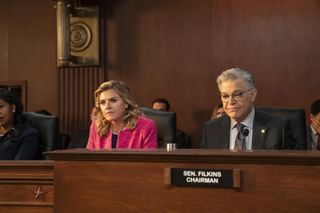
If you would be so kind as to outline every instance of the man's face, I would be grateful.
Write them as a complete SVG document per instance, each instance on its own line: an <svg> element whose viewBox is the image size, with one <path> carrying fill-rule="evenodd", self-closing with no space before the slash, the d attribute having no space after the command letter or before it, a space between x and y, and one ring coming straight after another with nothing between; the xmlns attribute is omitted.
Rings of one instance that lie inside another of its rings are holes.
<svg viewBox="0 0 320 213"><path fill-rule="evenodd" d="M242 121L248 116L252 109L254 101L256 97L257 92L255 88L248 88L245 82L241 79L236 79L238 80L232 80L226 81L221 84L219 88L221 95L221 99L223 104L223 108L225 112L229 117L237 122L241 122Z"/></svg>
<svg viewBox="0 0 320 213"><path fill-rule="evenodd" d="M319 113L315 115L310 114L312 115L310 115L311 126L315 129L318 134L320 134L320 113Z"/></svg>
<svg viewBox="0 0 320 213"><path fill-rule="evenodd" d="M218 118L224 115L225 115L225 113L223 107L222 107L218 109L216 113L216 117Z"/></svg>
<svg viewBox="0 0 320 213"><path fill-rule="evenodd" d="M94 107L91 112L90 119L91 117L91 121L96 121L98 119L99 115L99 111Z"/></svg>
<svg viewBox="0 0 320 213"><path fill-rule="evenodd" d="M152 109L160 111L168 111L166 109L166 105L163 103L155 102L152 107Z"/></svg>

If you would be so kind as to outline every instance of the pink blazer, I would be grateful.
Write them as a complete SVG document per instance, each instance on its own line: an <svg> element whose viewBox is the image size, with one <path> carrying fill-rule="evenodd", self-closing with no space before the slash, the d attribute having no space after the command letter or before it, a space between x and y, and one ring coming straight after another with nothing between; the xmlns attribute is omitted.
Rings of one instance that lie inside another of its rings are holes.
<svg viewBox="0 0 320 213"><path fill-rule="evenodd" d="M141 149L157 148L157 131L156 126L154 121L145 117L140 116L137 121L136 127L131 130L126 128L122 130L118 133L117 148ZM101 137L97 134L96 125L93 121L90 128L89 140L88 138L87 149L91 150L98 149L112 149L112 142L111 140L112 136L112 132L108 130L107 136Z"/></svg>

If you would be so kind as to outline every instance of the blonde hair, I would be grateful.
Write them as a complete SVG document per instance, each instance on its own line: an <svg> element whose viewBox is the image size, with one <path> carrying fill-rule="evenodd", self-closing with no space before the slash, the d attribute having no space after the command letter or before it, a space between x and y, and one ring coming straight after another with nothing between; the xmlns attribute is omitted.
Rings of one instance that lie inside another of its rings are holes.
<svg viewBox="0 0 320 213"><path fill-rule="evenodd" d="M105 119L103 115L102 114L100 107L100 94L103 92L111 89L118 93L119 95L127 105L125 113L123 120L124 125L129 129L134 129L136 126L137 120L142 114L140 110L139 111L139 107L135 102L133 96L128 86L122 81L110 80L112 81L108 81L101 84L94 94L95 96L95 106L98 111L99 115L98 119L96 121L97 131L99 136L102 137L106 135L110 129L111 127L111 122Z"/></svg>

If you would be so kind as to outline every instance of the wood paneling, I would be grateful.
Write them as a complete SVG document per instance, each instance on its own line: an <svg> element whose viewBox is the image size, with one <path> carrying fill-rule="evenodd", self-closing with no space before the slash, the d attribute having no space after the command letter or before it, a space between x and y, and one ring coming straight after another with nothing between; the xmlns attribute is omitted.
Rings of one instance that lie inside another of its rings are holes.
<svg viewBox="0 0 320 213"><path fill-rule="evenodd" d="M0 47L1 45L0 54L0 71L2 80L7 79L8 77L8 71L7 73L8 67L8 31L9 33L8 25L9 13L8 9L4 6L3 6L1 7L0 8L0 27L1 31L0 36ZM9 0L4 0L0 3L3 5L7 5Z"/></svg>
<svg viewBox="0 0 320 213"><path fill-rule="evenodd" d="M55 191L54 208L55 212L85 211L105 212L236 212L316 212L320 206L318 199L315 194L320 193L319 179L320 175L320 169L319 152L266 151L244 152L234 152L223 150L199 150L192 149L169 152L159 150L150 152L129 150L123 151L111 150L98 151L76 150L70 151L52 152L48 157L55 160ZM240 189L197 187L181 187L164 185L165 168L216 169L241 169L241 185Z"/></svg>
<svg viewBox="0 0 320 213"><path fill-rule="evenodd" d="M72 67L68 68L59 68L60 80L59 78L60 84L60 110L59 108L60 114L60 131L71 135L79 130L88 128L91 122L90 117L91 110L94 105L94 92L99 85L104 81L105 77L103 69L99 67Z"/></svg>
<svg viewBox="0 0 320 213"><path fill-rule="evenodd" d="M78 129L87 127L94 89L102 81L113 79L123 80L127 82L135 94L138 104L142 106L151 106L151 101L157 97L167 97L171 103L172 110L177 112L178 127L192 136L194 148L199 145L202 123L210 118L211 112L219 97L215 79L221 71L231 67L239 67L252 71L255 75L258 92L257 105L268 105L304 108L309 112L308 107L314 99L319 98L319 88L317 80L320 76L320 41L320 2L316 0L241 0L170 0L110 0L106 1L96 0L76 0L78 6L101 5L101 60L103 64L99 67L68 68L56 69L56 15L53 0L2 0L0 10L0 27L2 31L0 38L0 73L2 81L17 81L26 80L28 84L28 109L32 111L44 108L61 118L61 131L71 134Z"/></svg>
<svg viewBox="0 0 320 213"><path fill-rule="evenodd" d="M268 105L308 109L312 101L320 96L318 83L320 64L320 44L319 40L320 36L320 3L316 0L284 0L280 1L274 0L203 0L199 1L191 0L127 0L122 1L107 1L105 8L108 14L106 21L108 52L108 79L120 79L128 82L136 96L138 104L142 106L151 106L151 101L157 97L167 97L171 103L172 110L177 112L178 127L185 131L192 136L194 148L199 145L201 129L203 122L209 119L213 108L219 99L219 94L215 82L216 78L223 70L233 67L239 67L249 70L254 74L258 91L257 105Z"/></svg>
<svg viewBox="0 0 320 213"><path fill-rule="evenodd" d="M94 92L102 82L106 81L105 56L105 39L104 41L105 32L103 28L104 24L104 10L100 8L100 39L100 60L100 66L63 67L58 69L59 77L59 106L60 128L61 132L71 135L76 132L83 129L88 129L91 123L90 116L92 108L94 105ZM94 6L98 6L103 7L104 3L103 1L95 0L73 1L75 7Z"/></svg>
<svg viewBox="0 0 320 213"><path fill-rule="evenodd" d="M53 212L53 199L54 193L53 178L53 163L50 161L2 161L0 164L0 212Z"/></svg>
<svg viewBox="0 0 320 213"><path fill-rule="evenodd" d="M26 108L31 111L42 109L46 109L53 114L58 115L58 74L56 68L56 44L55 21L55 11L53 1L49 0L33 0L29 1L17 0L3 0L1 4L0 12L1 16L0 26L1 30L0 43L1 48L0 53L0 71L1 81L27 81L28 89L28 99Z"/></svg>

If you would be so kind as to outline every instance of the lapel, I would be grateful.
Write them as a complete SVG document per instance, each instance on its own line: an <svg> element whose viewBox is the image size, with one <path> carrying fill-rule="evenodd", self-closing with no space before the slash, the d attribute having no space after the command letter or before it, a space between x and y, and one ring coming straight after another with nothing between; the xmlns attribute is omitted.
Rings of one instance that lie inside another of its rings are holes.
<svg viewBox="0 0 320 213"><path fill-rule="evenodd" d="M218 147L217 148L225 149L229 149L230 137L230 120L228 116L223 116L223 118L219 124L219 131L217 131L217 138L218 144L217 142Z"/></svg>
<svg viewBox="0 0 320 213"><path fill-rule="evenodd" d="M252 149L264 149L266 146L265 142L265 138L268 132L268 128L265 121L259 112L256 109L255 114L253 126L252 145Z"/></svg>
<svg viewBox="0 0 320 213"><path fill-rule="evenodd" d="M313 147L312 146L313 142L312 133L313 135L310 125L307 125L306 132L307 137L306 135L307 143L307 150L312 150Z"/></svg>

